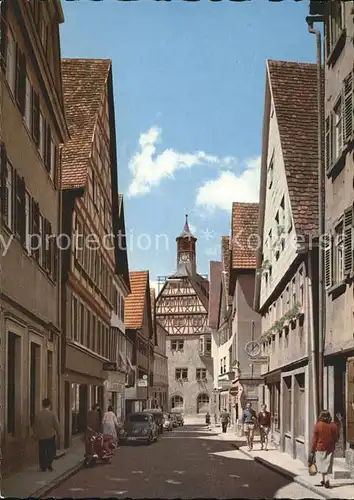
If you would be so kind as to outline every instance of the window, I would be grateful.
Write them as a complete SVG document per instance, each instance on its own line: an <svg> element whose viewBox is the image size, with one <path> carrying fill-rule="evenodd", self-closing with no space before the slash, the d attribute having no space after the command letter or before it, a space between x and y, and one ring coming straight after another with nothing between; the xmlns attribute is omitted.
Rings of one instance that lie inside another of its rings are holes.
<svg viewBox="0 0 354 500"><path fill-rule="evenodd" d="M280 383L275 383L277 384L272 384L270 388L270 411L272 415L273 416L275 429L278 430L280 429Z"/></svg>
<svg viewBox="0 0 354 500"><path fill-rule="evenodd" d="M40 36L42 45L45 52L47 52L48 36L48 28L47 24L43 18L42 17L40 24Z"/></svg>
<svg viewBox="0 0 354 500"><path fill-rule="evenodd" d="M293 277L291 285L292 295L292 307L294 307L297 302L296 285L296 279L294 278Z"/></svg>
<svg viewBox="0 0 354 500"><path fill-rule="evenodd" d="M183 351L184 347L184 340L172 340L171 343L171 351Z"/></svg>
<svg viewBox="0 0 354 500"><path fill-rule="evenodd" d="M226 363L226 359L228 358L224 357L223 360L223 372L224 374L227 372Z"/></svg>
<svg viewBox="0 0 354 500"><path fill-rule="evenodd" d="M199 349L200 353L204 354L204 337L200 337L199 345Z"/></svg>
<svg viewBox="0 0 354 500"><path fill-rule="evenodd" d="M123 322L124 322L124 297L122 294L120 297L120 311L121 315L120 317Z"/></svg>
<svg viewBox="0 0 354 500"><path fill-rule="evenodd" d="M189 380L188 379L188 369L186 368L177 368L175 371L175 376L176 380L185 381Z"/></svg>
<svg viewBox="0 0 354 500"><path fill-rule="evenodd" d="M91 348L93 352L97 350L97 332L96 328L97 322L96 317L93 313L92 315L92 328L91 343L89 346L90 350Z"/></svg>
<svg viewBox="0 0 354 500"><path fill-rule="evenodd" d="M93 202L96 207L97 207L97 189L96 178L96 174L94 170L92 170L92 190Z"/></svg>
<svg viewBox="0 0 354 500"><path fill-rule="evenodd" d="M206 380L207 378L206 369L202 368L197 368L196 371L196 379L199 380Z"/></svg>
<svg viewBox="0 0 354 500"><path fill-rule="evenodd" d="M207 354L211 354L211 339L206 339L205 346L205 353Z"/></svg>
<svg viewBox="0 0 354 500"><path fill-rule="evenodd" d="M27 74L26 79L26 84L25 105L25 122L30 132L31 132L32 126L31 111L32 113L32 89L30 81Z"/></svg>
<svg viewBox="0 0 354 500"><path fill-rule="evenodd" d="M290 307L290 299L289 286L287 286L285 292L285 306L286 312L288 312Z"/></svg>
<svg viewBox="0 0 354 500"><path fill-rule="evenodd" d="M7 42L6 65L6 75L7 81L12 92L15 96L15 80L16 58L16 44L12 32L8 30Z"/></svg>
<svg viewBox="0 0 354 500"><path fill-rule="evenodd" d="M182 409L183 407L183 397L179 395L174 395L176 396L172 396L171 401L171 409L173 409L177 408Z"/></svg>
<svg viewBox="0 0 354 500"><path fill-rule="evenodd" d="M8 433L14 436L16 433L16 399L18 389L20 384L18 380L16 380L16 368L20 363L18 347L20 341L20 337L8 331L7 361L7 429Z"/></svg>
<svg viewBox="0 0 354 500"><path fill-rule="evenodd" d="M333 145L333 159L336 160L340 156L342 148L343 142L343 133L342 125L343 127L342 116L342 101L340 98L339 100L334 108L334 112Z"/></svg>
<svg viewBox="0 0 354 500"><path fill-rule="evenodd" d="M331 2L329 7L330 11L327 17L327 22L325 27L326 47L327 57L330 55L334 48L341 35L344 28L344 11L342 1L336 0Z"/></svg>
<svg viewBox="0 0 354 500"><path fill-rule="evenodd" d="M31 217L30 210L30 204L31 200L30 196L28 192L26 192L25 195L25 245L28 253L31 254L31 250L30 231L30 215Z"/></svg>
<svg viewBox="0 0 354 500"><path fill-rule="evenodd" d="M83 304L81 304L80 307L80 341L81 345L85 345L85 339L84 341L85 333L85 308Z"/></svg>
<svg viewBox="0 0 354 500"><path fill-rule="evenodd" d="M335 236L334 257L334 279L335 283L341 282L344 278L344 251L343 228L343 223L336 227Z"/></svg>

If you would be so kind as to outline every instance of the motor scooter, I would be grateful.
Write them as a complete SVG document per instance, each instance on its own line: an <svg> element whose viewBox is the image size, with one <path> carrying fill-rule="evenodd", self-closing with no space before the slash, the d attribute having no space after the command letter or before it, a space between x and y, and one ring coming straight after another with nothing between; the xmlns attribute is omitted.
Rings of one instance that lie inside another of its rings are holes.
<svg viewBox="0 0 354 500"><path fill-rule="evenodd" d="M99 461L103 463L110 463L111 460L116 450L116 446L114 442L112 436L94 432L91 428L88 428L85 438L85 454L84 467L92 467Z"/></svg>

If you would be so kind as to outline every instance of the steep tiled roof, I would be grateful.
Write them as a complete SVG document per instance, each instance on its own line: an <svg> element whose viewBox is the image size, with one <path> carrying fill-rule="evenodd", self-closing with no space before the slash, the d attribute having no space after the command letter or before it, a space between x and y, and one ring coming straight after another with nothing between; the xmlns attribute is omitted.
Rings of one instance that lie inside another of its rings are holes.
<svg viewBox="0 0 354 500"><path fill-rule="evenodd" d="M62 177L62 189L68 189L84 187L86 183L88 163L90 157L94 130L103 94L111 65L111 60L89 59L62 59L62 74L66 117L71 139L63 146L62 164L63 168Z"/></svg>
<svg viewBox="0 0 354 500"><path fill-rule="evenodd" d="M209 290L210 288L209 300L208 323L211 328L216 329L218 324L219 303L220 295L221 284L222 270L222 263L217 261L210 261L210 283Z"/></svg>
<svg viewBox="0 0 354 500"><path fill-rule="evenodd" d="M230 260L231 256L230 245L230 237L228 236L223 236L222 238L221 259L222 261L223 281L225 297L228 297L229 293L230 268Z"/></svg>
<svg viewBox="0 0 354 500"><path fill-rule="evenodd" d="M259 203L244 203L234 202L232 205L232 229L231 264L232 269L256 269L256 255L258 236Z"/></svg>
<svg viewBox="0 0 354 500"><path fill-rule="evenodd" d="M317 135L318 130L317 119L317 64L290 62L268 60L267 62L271 89L280 136L281 145L284 161L291 206L296 232L301 235L315 232L317 228L318 212L317 202L318 190L317 178L318 162Z"/></svg>
<svg viewBox="0 0 354 500"><path fill-rule="evenodd" d="M125 308L124 315L125 327L128 329L140 329L143 325L146 296L147 287L149 282L149 271L134 271L129 273L131 292L127 297L125 301Z"/></svg>

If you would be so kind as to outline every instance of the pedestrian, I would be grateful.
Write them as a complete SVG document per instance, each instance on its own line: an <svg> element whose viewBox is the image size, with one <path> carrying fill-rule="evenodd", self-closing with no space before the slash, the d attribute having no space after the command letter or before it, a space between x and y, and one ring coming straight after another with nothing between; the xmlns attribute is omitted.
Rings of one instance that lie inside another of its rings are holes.
<svg viewBox="0 0 354 500"><path fill-rule="evenodd" d="M209 412L206 415L205 420L207 427L208 430L211 430L211 425L210 427L211 420Z"/></svg>
<svg viewBox="0 0 354 500"><path fill-rule="evenodd" d="M227 427L230 421L230 416L225 407L224 410L220 415L222 427L222 432L225 433L227 432Z"/></svg>
<svg viewBox="0 0 354 500"><path fill-rule="evenodd" d="M107 410L104 414L102 422L103 428L103 433L104 435L108 435L112 437L115 444L117 443L118 439L117 433L118 425L118 421L113 408L110 404Z"/></svg>
<svg viewBox="0 0 354 500"><path fill-rule="evenodd" d="M311 446L312 454L311 463L315 461L318 472L322 474L322 478L321 485L326 488L330 488L330 484L327 475L332 473L333 465L333 458L336 442L338 441L340 433L340 426L341 418L340 414L337 414L338 424L332 422L332 418L328 410L322 410L318 420L313 429L312 448Z"/></svg>
<svg viewBox="0 0 354 500"><path fill-rule="evenodd" d="M59 441L60 433L60 425L56 414L51 409L51 401L46 397L42 402L42 406L43 408L36 417L34 431L35 438L38 440L38 444L39 464L41 471L47 471L45 470L53 471L52 463L56 455L56 436Z"/></svg>
<svg viewBox="0 0 354 500"><path fill-rule="evenodd" d="M99 406L96 402L89 411L87 415L87 427L91 428L94 432L99 433L101 432L101 421L99 409L101 408Z"/></svg>
<svg viewBox="0 0 354 500"><path fill-rule="evenodd" d="M251 403L247 403L245 410L243 412L242 421L244 425L244 432L246 436L248 448L248 451L251 451L253 448L253 443L255 427L257 420L256 414L252 407Z"/></svg>
<svg viewBox="0 0 354 500"><path fill-rule="evenodd" d="M271 422L271 415L269 411L267 411L267 405L262 403L261 407L261 411L258 416L258 423L260 432L261 448L262 451L264 447L266 452L268 449L268 438L270 430Z"/></svg>

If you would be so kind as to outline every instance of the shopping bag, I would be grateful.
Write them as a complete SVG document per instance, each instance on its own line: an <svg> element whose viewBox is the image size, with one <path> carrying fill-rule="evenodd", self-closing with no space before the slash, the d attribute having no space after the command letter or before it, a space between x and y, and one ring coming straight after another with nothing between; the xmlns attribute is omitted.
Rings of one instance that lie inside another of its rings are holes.
<svg viewBox="0 0 354 500"><path fill-rule="evenodd" d="M309 465L308 470L310 476L315 476L317 473L318 472L317 467L315 463L313 463Z"/></svg>

